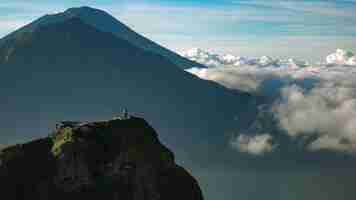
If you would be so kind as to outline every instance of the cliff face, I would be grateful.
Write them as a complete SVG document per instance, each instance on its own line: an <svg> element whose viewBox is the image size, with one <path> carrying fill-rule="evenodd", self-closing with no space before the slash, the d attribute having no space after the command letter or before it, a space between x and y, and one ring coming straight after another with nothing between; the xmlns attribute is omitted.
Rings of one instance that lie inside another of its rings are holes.
<svg viewBox="0 0 356 200"><path fill-rule="evenodd" d="M2 196L9 200L36 199L42 200L53 199L79 199L83 198L113 200L157 200L161 199L178 200L199 200L203 199L198 183L186 170L175 164L173 153L159 142L156 132L142 119L133 117L129 119L105 121L61 126L48 137L24 144L14 146L3 149L0 155L0 184Z"/></svg>

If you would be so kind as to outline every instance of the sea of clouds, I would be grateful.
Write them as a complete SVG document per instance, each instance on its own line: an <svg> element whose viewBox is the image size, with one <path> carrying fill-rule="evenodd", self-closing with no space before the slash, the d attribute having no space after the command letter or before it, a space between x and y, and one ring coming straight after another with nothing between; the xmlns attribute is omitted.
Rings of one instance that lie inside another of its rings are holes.
<svg viewBox="0 0 356 200"><path fill-rule="evenodd" d="M307 151L317 151L324 150L342 152L350 154L356 154L356 55L351 52L340 49L327 56L325 60L318 63L310 63L306 61L291 59L276 59L266 56L259 58L252 58L229 55L214 54L204 50L195 48L180 54L185 57L203 64L207 68L192 68L187 71L203 79L214 81L228 88L241 90L263 96L267 99L268 109L278 121L278 128L284 131L288 137L308 140L312 141L305 146ZM230 141L231 147L241 152L249 153L253 155L261 155L274 151L278 146L274 140L273 133L265 133L266 130L260 130L264 134L239 134Z"/></svg>

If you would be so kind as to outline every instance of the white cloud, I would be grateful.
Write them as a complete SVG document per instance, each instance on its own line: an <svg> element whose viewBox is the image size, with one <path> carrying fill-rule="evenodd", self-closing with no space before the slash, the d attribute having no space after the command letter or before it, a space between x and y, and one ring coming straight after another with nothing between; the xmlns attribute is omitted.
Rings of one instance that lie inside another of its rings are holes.
<svg viewBox="0 0 356 200"><path fill-rule="evenodd" d="M230 142L231 147L241 152L250 154L258 156L261 155L272 152L275 148L276 147L273 143L273 139L271 135L267 134L256 135L254 136L244 135L242 134L237 137L232 139Z"/></svg>
<svg viewBox="0 0 356 200"><path fill-rule="evenodd" d="M257 93L271 98L274 102L271 110L275 115L279 123L279 128L285 130L290 138L298 139L313 138L312 142L307 145L307 150L313 151L324 150L331 150L352 153L356 153L356 70L355 55L351 52L339 49L336 52L326 57L326 60L317 64L310 64L304 61L298 61L291 59L275 59L267 57L257 58L244 58L244 64L236 64L234 58L242 58L233 56L217 55L212 56L208 53L201 50L194 52L187 56L194 56L198 62L202 55L206 55L204 62L212 62L208 59L213 59L220 64L207 68L196 68L188 69L187 71L203 79L211 80L219 83L229 88L247 91ZM244 136L240 136L233 141L233 146L241 151L247 152L251 152L250 141L256 143L255 139ZM270 131L268 130L257 130L260 131Z"/></svg>
<svg viewBox="0 0 356 200"><path fill-rule="evenodd" d="M344 65L352 65L356 66L356 54L355 56L352 52L343 50L344 49L337 49L335 53L331 54L330 55L326 57L326 60L327 64Z"/></svg>
<svg viewBox="0 0 356 200"><path fill-rule="evenodd" d="M282 103L277 104L275 110L280 123L281 127L286 130L291 137L300 136L300 135L313 136L317 135L317 139L312 143L310 144L309 149L314 150L326 149L349 152L356 152L356 88L327 83L322 83L322 85L318 86L307 92L301 88L296 86L291 86L283 89L282 94Z"/></svg>
<svg viewBox="0 0 356 200"><path fill-rule="evenodd" d="M220 54L222 55L212 53L198 48L195 48L188 50L185 52L179 53L183 56L189 59L205 65L209 67L228 66L236 66L251 65L264 66L273 65L277 63L279 61L267 56L261 56L263 57L257 59L253 58L249 58L231 55L232 54Z"/></svg>
<svg viewBox="0 0 356 200"><path fill-rule="evenodd" d="M195 61L210 67L235 66L246 66L269 67L286 67L301 68L305 67L312 66L309 62L301 60L291 58L287 59L275 59L268 56L263 56L259 58L252 58L239 56L235 56L230 54L218 54L212 53L208 51L197 48L193 48L179 54L187 58ZM321 65L341 65L356 66L356 55L349 51L341 49L337 49L336 52L331 54L326 57L325 62L322 62ZM320 63L317 66L313 65L313 67L320 67Z"/></svg>
<svg viewBox="0 0 356 200"><path fill-rule="evenodd" d="M222 68L207 68L209 69L201 68L196 68L188 69L187 71L203 79L207 80L211 80L219 83L229 88L234 89L238 89L246 91L256 91L261 81L265 78L264 74L258 74L253 72L253 69L244 71L245 70L240 70L236 68L228 67L224 67Z"/></svg>
<svg viewBox="0 0 356 200"><path fill-rule="evenodd" d="M337 137L332 137L328 135L326 135L321 137L320 137L309 145L308 149L312 151L325 150L333 150L338 151L351 153L355 153L356 152L355 150L356 148L355 143L349 142L349 141L345 139L341 139Z"/></svg>

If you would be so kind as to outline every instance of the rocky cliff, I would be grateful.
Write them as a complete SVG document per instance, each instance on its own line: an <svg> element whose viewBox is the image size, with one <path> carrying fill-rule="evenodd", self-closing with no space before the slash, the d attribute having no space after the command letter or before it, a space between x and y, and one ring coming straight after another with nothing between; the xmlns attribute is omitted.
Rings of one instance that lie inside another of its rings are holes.
<svg viewBox="0 0 356 200"><path fill-rule="evenodd" d="M184 169L176 164L174 160L174 155L171 151L161 144L154 129L143 119L132 117L130 118L96 122L72 124L67 122L58 127L49 137L41 139L24 144L8 147L2 150L0 156L0 180L1 196L9 200L36 199L40 200L73 199L84 199L82 198L113 200L156 200L160 199L179 200L203 200L202 195L197 181Z"/></svg>

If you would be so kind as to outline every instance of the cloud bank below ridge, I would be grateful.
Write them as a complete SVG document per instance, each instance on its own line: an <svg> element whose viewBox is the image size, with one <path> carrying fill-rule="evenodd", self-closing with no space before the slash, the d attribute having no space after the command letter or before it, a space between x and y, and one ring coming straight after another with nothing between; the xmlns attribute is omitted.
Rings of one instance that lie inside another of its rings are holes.
<svg viewBox="0 0 356 200"><path fill-rule="evenodd" d="M214 81L228 88L242 90L264 96L268 99L268 108L278 122L278 128L283 131L292 139L298 139L308 141L305 150L314 152L324 150L356 154L356 56L351 52L340 49L326 57L325 61L319 63L311 64L309 62L292 59L276 59L266 56L259 58L251 58L238 56L213 54L200 49L193 49L181 54L184 56L207 66L207 68L192 68L187 71L203 79ZM272 152L274 147L267 145L274 139L272 133L268 135L247 136L240 134L230 144L231 148L254 155ZM261 132L269 131L262 128Z"/></svg>

